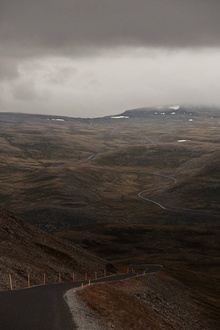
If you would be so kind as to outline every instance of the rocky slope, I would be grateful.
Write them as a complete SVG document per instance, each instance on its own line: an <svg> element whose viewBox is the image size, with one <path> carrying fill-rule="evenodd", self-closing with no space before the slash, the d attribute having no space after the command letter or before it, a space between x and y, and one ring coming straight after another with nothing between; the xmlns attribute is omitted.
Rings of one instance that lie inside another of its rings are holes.
<svg viewBox="0 0 220 330"><path fill-rule="evenodd" d="M209 301L205 301L202 296L194 293L181 283L171 277L164 270L156 274L150 274L126 281L92 286L78 292L80 298L106 325L107 329L128 330L187 330L215 330L219 329L219 311L216 306ZM91 319L94 319L92 312Z"/></svg>
<svg viewBox="0 0 220 330"><path fill-rule="evenodd" d="M107 262L87 252L76 246L71 245L58 239L54 238L35 227L25 223L20 219L2 208L0 208L0 289L9 289L9 273L12 277L14 288L27 287L27 274L30 273L31 285L43 283L44 275L45 274L47 282L55 282L59 280L70 280L74 271L75 279L85 276L85 271L92 277L96 271L101 275L102 271L107 267Z"/></svg>

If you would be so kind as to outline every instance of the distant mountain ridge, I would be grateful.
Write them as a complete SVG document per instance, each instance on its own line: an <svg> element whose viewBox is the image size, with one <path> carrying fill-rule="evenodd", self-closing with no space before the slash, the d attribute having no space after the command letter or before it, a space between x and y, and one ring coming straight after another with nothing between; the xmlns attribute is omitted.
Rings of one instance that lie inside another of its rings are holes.
<svg viewBox="0 0 220 330"><path fill-rule="evenodd" d="M189 106L169 105L171 106L152 107L148 107L138 108L127 110L122 113L119 114L119 116L127 116L130 118L143 118L151 116L160 115L184 115L195 116L204 115L204 110L205 112L210 111L216 113L214 114L220 116L220 108L210 107Z"/></svg>

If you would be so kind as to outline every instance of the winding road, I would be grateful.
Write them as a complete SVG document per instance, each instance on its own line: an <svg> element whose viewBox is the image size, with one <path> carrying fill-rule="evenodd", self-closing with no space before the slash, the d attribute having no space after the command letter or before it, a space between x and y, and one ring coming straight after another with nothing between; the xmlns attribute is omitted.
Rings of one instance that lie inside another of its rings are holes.
<svg viewBox="0 0 220 330"><path fill-rule="evenodd" d="M73 322L69 308L64 298L65 293L72 288L77 288L81 287L82 281L76 281L78 282L67 283L63 283L32 287L28 289L5 291L0 292L0 328L3 330L73 330L78 328ZM99 283L124 280L136 276L135 274L118 274L93 280L90 283ZM159 265L145 265L146 273L156 273L163 267ZM84 281L84 285L88 284L88 281Z"/></svg>
<svg viewBox="0 0 220 330"><path fill-rule="evenodd" d="M183 208L183 209L170 208L166 207L160 203L156 201L143 196L143 194L148 193L150 192L148 190L144 190L138 193L138 197L148 202L152 203L156 205L162 209L167 211L172 212L182 213L194 215L203 215L201 216L207 215L207 213L204 211L188 209ZM214 218L218 218L220 216L217 214L208 214L209 218L210 217Z"/></svg>
<svg viewBox="0 0 220 330"><path fill-rule="evenodd" d="M138 197L148 202L156 205L163 210L171 212L184 213L194 215L200 215L202 216L207 215L210 217L215 218L219 218L219 214L211 214L201 210L196 210L184 208L179 209L175 208L170 208L165 206L159 202L152 199L144 196L145 194L149 194L151 192L147 190L143 190L137 194ZM117 173L125 173L138 174L154 176L170 180L175 185L178 181L172 176L166 175L153 172L147 172L140 170L135 170L129 169L123 170L114 168L114 179L112 182L113 185L118 179L116 172ZM83 162L88 161L89 161L95 157L96 157L96 154L91 154L90 156L83 160ZM92 194L96 196L97 200L101 200L98 194L94 194L93 192L89 191ZM99 167L97 166L92 165L94 166L90 166L90 168L97 169L98 171ZM106 170L113 171L112 168L105 167Z"/></svg>
<svg viewBox="0 0 220 330"><path fill-rule="evenodd" d="M150 199L143 196L141 195L144 194L146 191L147 193L147 190L143 190L145 191L140 191L142 192L138 193L138 196L142 199L157 205L158 206L162 209L170 211L172 211L172 209L167 208L161 204L155 201Z"/></svg>

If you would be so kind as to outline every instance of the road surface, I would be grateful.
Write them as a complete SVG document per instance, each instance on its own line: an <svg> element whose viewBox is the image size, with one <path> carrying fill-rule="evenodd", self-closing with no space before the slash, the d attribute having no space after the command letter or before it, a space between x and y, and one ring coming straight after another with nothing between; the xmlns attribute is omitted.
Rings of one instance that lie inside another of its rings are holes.
<svg viewBox="0 0 220 330"><path fill-rule="evenodd" d="M8 291L4 291L0 292L0 329L5 330L73 330L78 328L73 324L72 317L68 306L63 297L68 290L81 286L82 281L71 283L63 283L32 287L28 289ZM93 283L99 283L127 279L136 275L132 274L119 274L97 279L90 282ZM151 267L146 271L150 273L158 271L160 269ZM86 284L89 282L83 282Z"/></svg>
<svg viewBox="0 0 220 330"><path fill-rule="evenodd" d="M171 209L166 208L166 207L159 203L155 201L148 198L142 196L142 194L146 193L147 192L149 191L145 190L143 192L142 190L139 194L138 192L138 196L142 199L157 205L158 206L162 209L171 211Z"/></svg>

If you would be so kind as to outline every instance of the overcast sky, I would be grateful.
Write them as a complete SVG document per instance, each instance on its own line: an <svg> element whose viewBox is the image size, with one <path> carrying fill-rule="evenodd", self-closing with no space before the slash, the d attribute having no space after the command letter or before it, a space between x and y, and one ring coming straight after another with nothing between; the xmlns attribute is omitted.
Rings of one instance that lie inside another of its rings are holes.
<svg viewBox="0 0 220 330"><path fill-rule="evenodd" d="M119 113L125 110L139 107L187 104L220 105L220 0L6 0L0 0L0 111L39 113L87 117L93 117Z"/></svg>

